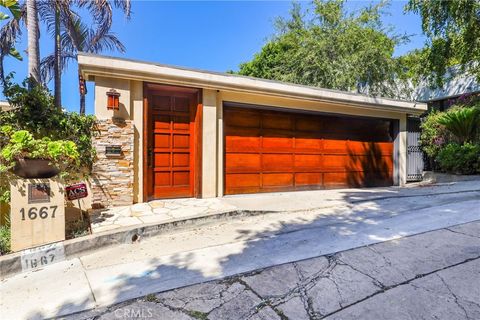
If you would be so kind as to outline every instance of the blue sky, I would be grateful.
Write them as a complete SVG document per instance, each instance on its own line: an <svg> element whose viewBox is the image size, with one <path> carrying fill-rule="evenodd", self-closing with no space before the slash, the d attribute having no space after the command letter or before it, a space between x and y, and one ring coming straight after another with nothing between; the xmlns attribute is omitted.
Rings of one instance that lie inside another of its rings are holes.
<svg viewBox="0 0 480 320"><path fill-rule="evenodd" d="M133 1L132 6L133 14L128 22L120 12L116 12L112 31L116 33L126 47L126 52L122 54L117 52L104 52L103 54L215 71L237 70L240 63L250 60L274 32L273 23L277 16L287 16L291 5L290 1L234 1L193 2ZM400 55L413 49L422 47L425 38L421 35L420 17L410 14L406 15L402 12L406 1L392 1L388 10L389 14L383 17L385 23L393 26L397 32L413 35L410 42L397 48L396 55ZM69 111L78 111L79 102L76 65L72 63L64 74L62 80L62 103ZM5 62L6 72L16 71L15 81L20 81L25 78L27 71L26 56L24 52L26 43L26 31L17 45L25 60L20 62L8 57ZM53 52L53 42L43 28L40 44L41 57ZM93 86L90 82L88 86L87 103L87 113L93 113ZM349 11L367 5L369 1L351 1L347 3ZM301 2L304 7L310 2Z"/></svg>

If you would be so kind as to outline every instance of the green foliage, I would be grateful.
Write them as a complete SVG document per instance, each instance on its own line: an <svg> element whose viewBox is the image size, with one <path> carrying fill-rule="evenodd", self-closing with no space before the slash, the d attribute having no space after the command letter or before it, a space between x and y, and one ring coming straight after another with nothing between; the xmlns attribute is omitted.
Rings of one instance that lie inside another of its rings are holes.
<svg viewBox="0 0 480 320"><path fill-rule="evenodd" d="M17 158L42 158L50 160L61 170L61 175L67 182L77 180L86 176L90 173L96 154L92 142L95 120L94 116L87 116L63 111L55 108L52 97L48 90L39 85L34 86L28 91L26 81L21 85L11 83L11 77L7 77L4 92L6 97L13 109L6 111L0 111L0 127L2 131L0 138L0 173L1 177L0 188L0 200L8 200L8 179L12 178L9 171Z"/></svg>
<svg viewBox="0 0 480 320"><path fill-rule="evenodd" d="M436 160L438 161L441 169L447 172L465 174L471 174L480 173L480 144L466 143L462 145L455 143L450 143L440 150Z"/></svg>
<svg viewBox="0 0 480 320"><path fill-rule="evenodd" d="M397 58L397 62L400 69L398 73L399 79L404 80L411 80L416 87L422 79L429 78L431 73L429 68L429 64L428 57L430 51L428 47L425 48L413 50L410 52Z"/></svg>
<svg viewBox="0 0 480 320"><path fill-rule="evenodd" d="M26 81L21 85L11 83L10 77L7 77L4 92L5 96L13 109L9 111L0 111L0 126L9 125L16 131L21 130L25 130L32 134L33 138L40 139L47 137L52 140L68 140L73 142L81 155L78 166L85 171L90 171L95 159L95 150L93 147L91 138L94 132L95 117L90 115L80 115L74 112L66 112L55 108L52 95L44 87L37 85L28 90ZM2 142L0 138L0 147Z"/></svg>
<svg viewBox="0 0 480 320"><path fill-rule="evenodd" d="M11 238L10 229L10 225L6 224L8 225L0 225L0 255L3 255L10 252L10 244Z"/></svg>
<svg viewBox="0 0 480 320"><path fill-rule="evenodd" d="M17 19L20 18L21 13L19 4L17 0L0 0L0 7L3 7L9 10L13 17L13 18ZM1 16L0 15L0 20L5 20L10 18L7 14L3 13L3 17Z"/></svg>
<svg viewBox="0 0 480 320"><path fill-rule="evenodd" d="M480 128L480 108L476 106L472 107L457 106L450 109L438 118L438 123L444 126L449 132L453 134L457 141L462 144L465 142L472 142L477 139Z"/></svg>
<svg viewBox="0 0 480 320"><path fill-rule="evenodd" d="M331 1L314 1L313 17L306 19L306 15L298 4L294 5L289 20L279 19L276 24L277 32L271 41L266 43L259 53L255 55L252 61L241 64L239 74L340 90L349 91L359 90L360 87L368 87L368 94L393 96L392 85L395 79L395 75L399 70L398 62L393 56L395 46L407 39L399 35L391 35L388 28L384 27L380 18L385 2L364 8L355 14L349 14L344 8L344 0Z"/></svg>
<svg viewBox="0 0 480 320"><path fill-rule="evenodd" d="M427 117L422 120L421 127L422 131L421 132L420 140L423 151L431 158L436 158L443 145L447 142L449 135L445 127L439 123L439 119L443 116L443 113L432 111Z"/></svg>
<svg viewBox="0 0 480 320"><path fill-rule="evenodd" d="M3 33L3 27L0 31L0 41L1 39L0 48L0 59L3 59L3 56L9 55L19 60L23 60L20 54L14 47L15 37L11 37ZM6 8L11 15L0 11L0 21L4 21L11 18L14 20L19 20L21 16L21 11L20 6L17 0L0 0L0 7ZM3 68L3 64L0 64L0 67ZM3 75L3 70L0 70L0 74L1 72Z"/></svg>
<svg viewBox="0 0 480 320"><path fill-rule="evenodd" d="M410 0L405 10L420 14L422 21L422 28L424 33L428 38L427 44L429 48L428 60L429 62L428 67L434 75L437 84L441 84L444 76L448 67L454 64L460 64L467 71L476 75L480 82L480 1L476 0Z"/></svg>
<svg viewBox="0 0 480 320"><path fill-rule="evenodd" d="M444 112L433 112L428 115L422 123L421 145L425 153L430 157L435 160L441 170L454 173L465 174L469 174L480 173L480 100L473 97L462 97L457 100L457 105Z"/></svg>
<svg viewBox="0 0 480 320"><path fill-rule="evenodd" d="M70 166L74 166L78 165L79 159L79 154L76 146L74 142L67 140L56 140L52 141L49 137L44 137L41 139L34 139L30 132L25 130L13 131L12 126L5 125L0 128L0 133L10 138L10 139L7 143L2 145L2 149L0 153L0 162L6 166L10 165L14 165L16 160L21 159L44 159L49 160L58 167L66 169Z"/></svg>

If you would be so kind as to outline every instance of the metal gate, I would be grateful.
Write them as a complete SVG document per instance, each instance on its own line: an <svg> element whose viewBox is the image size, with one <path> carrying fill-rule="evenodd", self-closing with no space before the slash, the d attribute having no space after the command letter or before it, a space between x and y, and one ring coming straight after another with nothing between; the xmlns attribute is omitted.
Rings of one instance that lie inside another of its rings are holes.
<svg viewBox="0 0 480 320"><path fill-rule="evenodd" d="M421 132L419 130L417 121L408 119L410 123L407 133L407 181L421 181L424 168L424 156L422 151L420 147L420 136Z"/></svg>

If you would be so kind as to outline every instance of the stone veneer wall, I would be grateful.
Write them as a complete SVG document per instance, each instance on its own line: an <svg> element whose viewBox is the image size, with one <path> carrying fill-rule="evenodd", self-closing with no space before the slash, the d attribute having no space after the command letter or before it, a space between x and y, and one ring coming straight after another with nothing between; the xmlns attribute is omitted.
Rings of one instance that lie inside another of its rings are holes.
<svg viewBox="0 0 480 320"><path fill-rule="evenodd" d="M97 161L93 164L92 185L92 204L93 208L129 205L133 203L134 156L134 126L131 120L126 120L118 118L97 120L97 127L98 131L94 138L94 146L97 152ZM121 145L122 152L121 156L107 156L105 150L107 145Z"/></svg>

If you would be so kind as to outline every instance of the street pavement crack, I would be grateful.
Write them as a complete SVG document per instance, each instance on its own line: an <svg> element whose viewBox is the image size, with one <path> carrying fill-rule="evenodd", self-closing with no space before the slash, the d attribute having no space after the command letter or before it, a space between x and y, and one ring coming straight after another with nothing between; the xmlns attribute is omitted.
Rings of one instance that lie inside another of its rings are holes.
<svg viewBox="0 0 480 320"><path fill-rule="evenodd" d="M88 286L92 296L96 306L97 302L97 301L93 290L89 279L86 273L86 269L80 256L79 258L78 258L82 267L82 270L84 274L86 280L88 284Z"/></svg>
<svg viewBox="0 0 480 320"><path fill-rule="evenodd" d="M472 237L475 238L480 239L480 236L476 236L469 234L458 231L453 230L449 228L444 228L445 230L455 233L460 234L466 236Z"/></svg>
<svg viewBox="0 0 480 320"><path fill-rule="evenodd" d="M374 245L368 245L365 247L369 250L370 250L381 257L384 261L388 267L393 268L401 274L406 281L408 278L409 277L405 275L403 271L394 266L394 265L391 261L391 260L386 257L384 257L386 256L375 249L374 250Z"/></svg>
<svg viewBox="0 0 480 320"><path fill-rule="evenodd" d="M480 259L480 255L476 257L467 259L455 264L449 266L434 270L430 272L422 274L419 274L414 277L407 280L391 286L389 286L382 290L377 291L363 298L325 315L322 317L325 318L331 316L339 312L351 307L369 299L379 294L381 294L397 287L409 284L413 281L424 277L430 275L435 274L440 271L445 270L473 261Z"/></svg>
<svg viewBox="0 0 480 320"><path fill-rule="evenodd" d="M438 273L434 274L438 277L450 293L454 298L455 303L464 313L467 319L471 319L468 314L468 313L463 305L460 303L458 298L456 294L452 291L450 287L446 282L443 277L441 277Z"/></svg>
<svg viewBox="0 0 480 320"><path fill-rule="evenodd" d="M378 287L383 290L387 287L383 284L383 283L372 276L358 269L338 258L338 261L342 262L339 264L342 265L346 266L359 273L371 279L374 285Z"/></svg>

